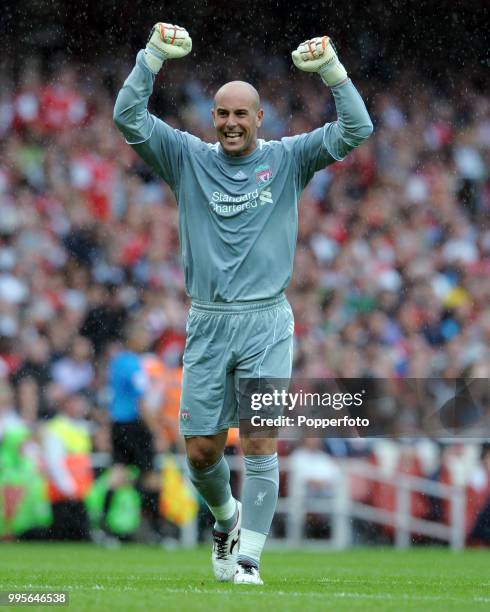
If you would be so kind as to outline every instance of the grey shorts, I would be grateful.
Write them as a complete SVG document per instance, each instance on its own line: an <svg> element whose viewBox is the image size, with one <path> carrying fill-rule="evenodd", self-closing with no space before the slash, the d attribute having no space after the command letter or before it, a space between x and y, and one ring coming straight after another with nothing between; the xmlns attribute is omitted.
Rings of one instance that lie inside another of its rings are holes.
<svg viewBox="0 0 490 612"><path fill-rule="evenodd" d="M236 303L211 303L193 300L187 323L187 339L185 347L182 392L180 410L180 431L183 436L212 435L226 430L231 427L238 427L238 391L240 378L291 378L294 320L291 307L284 295L272 299L254 302Z"/></svg>

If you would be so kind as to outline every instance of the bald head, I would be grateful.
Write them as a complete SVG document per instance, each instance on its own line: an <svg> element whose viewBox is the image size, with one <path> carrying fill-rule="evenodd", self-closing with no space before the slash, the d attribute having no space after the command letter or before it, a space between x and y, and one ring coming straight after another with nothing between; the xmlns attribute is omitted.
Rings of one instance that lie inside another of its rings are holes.
<svg viewBox="0 0 490 612"><path fill-rule="evenodd" d="M249 83L242 81L232 81L223 85L216 93L214 99L214 109L223 104L225 106L232 100L235 106L237 102L240 104L245 105L257 111L260 109L260 98L256 89Z"/></svg>
<svg viewBox="0 0 490 612"><path fill-rule="evenodd" d="M229 155L234 156L248 155L257 147L257 131L261 124L264 114L260 106L260 100L258 92L251 84L241 81L232 81L222 86L215 95L212 113L214 124L218 138L224 152Z"/></svg>

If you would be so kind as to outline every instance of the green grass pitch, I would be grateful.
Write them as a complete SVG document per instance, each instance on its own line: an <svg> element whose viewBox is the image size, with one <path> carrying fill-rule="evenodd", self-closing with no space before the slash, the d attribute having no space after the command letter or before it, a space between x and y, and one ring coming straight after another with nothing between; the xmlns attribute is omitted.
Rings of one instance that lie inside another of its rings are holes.
<svg viewBox="0 0 490 612"><path fill-rule="evenodd" d="M268 551L264 552L262 575L266 586L256 587L218 583L212 578L210 563L210 549L165 551L161 549L132 545L113 550L82 544L22 544L0 543L0 590L35 591L69 591L70 606L57 609L94 611L103 610L131 610L206 611L246 611L257 612L329 610L342 611L368 610L385 611L414 610L420 611L479 610L490 609L490 552L482 550L455 553L444 549L414 549L406 551L387 549L356 549L343 552ZM54 609L30 605L30 609Z"/></svg>

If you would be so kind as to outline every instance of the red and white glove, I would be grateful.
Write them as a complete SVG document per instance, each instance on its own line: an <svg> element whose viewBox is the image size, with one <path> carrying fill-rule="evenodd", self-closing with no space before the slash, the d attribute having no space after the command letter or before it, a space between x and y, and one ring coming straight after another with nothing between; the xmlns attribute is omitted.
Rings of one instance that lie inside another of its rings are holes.
<svg viewBox="0 0 490 612"><path fill-rule="evenodd" d="M178 59L183 57L189 53L192 49L192 41L186 29L184 28L170 24L158 22L153 26L144 52L145 56L145 61L152 72L157 73L161 68L165 60L170 59Z"/></svg>
<svg viewBox="0 0 490 612"><path fill-rule="evenodd" d="M347 79L347 73L344 67L339 60L334 46L331 40L328 36L314 38L301 43L296 50L292 52L292 59L298 69L308 72L318 72L326 84L331 87L336 86Z"/></svg>

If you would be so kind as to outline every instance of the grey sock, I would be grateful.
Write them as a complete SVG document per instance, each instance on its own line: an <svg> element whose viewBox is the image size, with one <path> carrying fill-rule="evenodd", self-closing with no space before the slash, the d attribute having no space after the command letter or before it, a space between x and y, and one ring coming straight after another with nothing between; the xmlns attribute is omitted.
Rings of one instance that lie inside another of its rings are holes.
<svg viewBox="0 0 490 612"><path fill-rule="evenodd" d="M245 463L246 470L242 498L243 509L242 532L240 547L239 561L251 562L258 566L263 545L265 541L265 537L269 532L277 503L279 484L279 474L277 453L270 455L245 456Z"/></svg>
<svg viewBox="0 0 490 612"><path fill-rule="evenodd" d="M235 526L237 518L237 507L232 497L230 485L230 472L228 464L223 455L217 463L203 470L196 470L188 461L190 479L200 494L204 499L217 521L215 527L219 531L225 532L230 530Z"/></svg>

